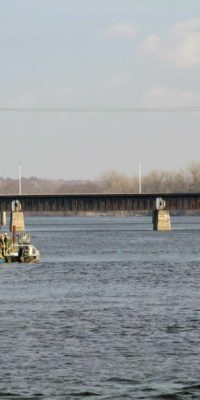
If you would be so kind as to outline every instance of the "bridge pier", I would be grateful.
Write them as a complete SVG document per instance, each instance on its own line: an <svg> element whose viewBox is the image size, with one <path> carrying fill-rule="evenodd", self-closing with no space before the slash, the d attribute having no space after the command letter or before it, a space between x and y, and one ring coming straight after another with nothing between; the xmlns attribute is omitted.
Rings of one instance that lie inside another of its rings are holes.
<svg viewBox="0 0 200 400"><path fill-rule="evenodd" d="M12 209L10 217L10 231L13 232L15 226L16 231L24 231L25 229L24 219L24 215L22 211L21 210L21 204L19 200L13 200L12 203Z"/></svg>
<svg viewBox="0 0 200 400"><path fill-rule="evenodd" d="M1 211L1 221L0 225L3 226L5 226L7 222L7 218L6 211Z"/></svg>
<svg viewBox="0 0 200 400"><path fill-rule="evenodd" d="M153 213L153 230L158 231L170 231L171 229L171 227L170 214L168 210L154 210Z"/></svg>
<svg viewBox="0 0 200 400"><path fill-rule="evenodd" d="M11 212L10 219L10 229L11 233L13 230L13 228L15 225L17 233L18 232L26 230L25 229L24 219L24 215L22 211L18 211L20 212Z"/></svg>
<svg viewBox="0 0 200 400"><path fill-rule="evenodd" d="M168 210L165 210L166 205L166 201L163 198L159 197L157 197L155 203L155 207L153 211L153 229L157 231L167 231L171 230L171 228L170 215Z"/></svg>

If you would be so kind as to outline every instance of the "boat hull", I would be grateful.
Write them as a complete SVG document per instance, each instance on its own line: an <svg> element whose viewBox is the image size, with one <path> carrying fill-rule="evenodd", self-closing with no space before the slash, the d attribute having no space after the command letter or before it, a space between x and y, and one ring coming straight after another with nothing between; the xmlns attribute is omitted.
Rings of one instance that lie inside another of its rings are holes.
<svg viewBox="0 0 200 400"><path fill-rule="evenodd" d="M11 256L6 256L5 258L0 261L0 263L36 263L40 260L37 257L29 256L25 258L23 257L15 256L9 255Z"/></svg>

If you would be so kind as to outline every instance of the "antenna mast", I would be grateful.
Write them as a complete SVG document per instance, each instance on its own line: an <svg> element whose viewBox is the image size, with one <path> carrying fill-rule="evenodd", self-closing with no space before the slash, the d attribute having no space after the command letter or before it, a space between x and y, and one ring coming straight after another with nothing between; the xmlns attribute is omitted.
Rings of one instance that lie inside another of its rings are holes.
<svg viewBox="0 0 200 400"><path fill-rule="evenodd" d="M142 192L142 172L141 165L141 161L138 161L138 176L139 190L139 194L143 193Z"/></svg>
<svg viewBox="0 0 200 400"><path fill-rule="evenodd" d="M19 185L19 194L21 197L22 192L21 187L21 162L19 162L18 165L18 171Z"/></svg>

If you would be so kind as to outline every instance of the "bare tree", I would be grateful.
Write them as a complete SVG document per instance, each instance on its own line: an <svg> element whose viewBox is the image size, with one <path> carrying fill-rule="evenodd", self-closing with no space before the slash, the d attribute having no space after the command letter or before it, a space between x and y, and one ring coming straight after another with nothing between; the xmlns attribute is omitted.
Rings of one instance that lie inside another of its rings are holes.
<svg viewBox="0 0 200 400"><path fill-rule="evenodd" d="M99 185L101 192L108 193L127 193L131 192L132 187L132 183L131 178L130 178L123 174L115 171L108 171L101 176L99 180Z"/></svg>
<svg viewBox="0 0 200 400"><path fill-rule="evenodd" d="M82 193L138 193L139 187L138 177L136 176L130 177L122 173L114 171L107 171L95 180L56 180L40 179L36 177L26 178L22 178L22 193L27 194L47 194ZM192 162L185 170L175 171L153 171L142 177L142 193L159 193L182 192L200 192L200 162ZM0 194L18 194L19 190L18 181L13 179L0 177Z"/></svg>
<svg viewBox="0 0 200 400"><path fill-rule="evenodd" d="M200 162L193 162L189 165L190 181L190 185L189 190L193 192L199 192L200 190Z"/></svg>

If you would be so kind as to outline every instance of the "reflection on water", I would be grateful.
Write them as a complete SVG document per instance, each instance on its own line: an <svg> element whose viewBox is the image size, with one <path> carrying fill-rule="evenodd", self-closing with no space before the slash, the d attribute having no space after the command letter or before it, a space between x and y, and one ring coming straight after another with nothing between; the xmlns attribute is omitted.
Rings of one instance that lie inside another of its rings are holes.
<svg viewBox="0 0 200 400"><path fill-rule="evenodd" d="M42 262L37 265L0 265L0 334L1 340L0 363L1 367L0 382L0 399L19 400L32 399L82 399L88 397L92 399L154 399L187 400L200 398L199 378L200 374L200 250L199 245L200 217L177 217L172 220L173 232L152 232L151 218L145 217L116 218L102 217L90 218L34 217L27 219L27 229L32 232L34 244L41 250Z"/></svg>

